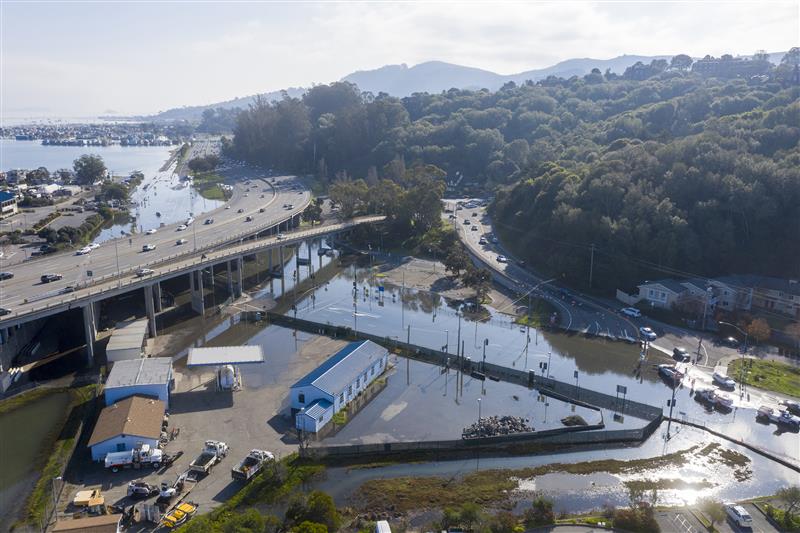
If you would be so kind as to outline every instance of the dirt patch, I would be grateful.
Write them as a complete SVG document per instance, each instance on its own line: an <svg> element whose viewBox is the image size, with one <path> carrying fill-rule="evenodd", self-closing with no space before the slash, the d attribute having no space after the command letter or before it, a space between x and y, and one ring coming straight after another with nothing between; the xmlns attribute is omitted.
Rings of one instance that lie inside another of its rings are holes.
<svg viewBox="0 0 800 533"><path fill-rule="evenodd" d="M738 481L746 481L752 477L752 471L750 467L751 459L745 455L732 449L723 447L720 443L712 443L705 446L697 455L707 457L709 464L721 464L733 470L734 478Z"/></svg>

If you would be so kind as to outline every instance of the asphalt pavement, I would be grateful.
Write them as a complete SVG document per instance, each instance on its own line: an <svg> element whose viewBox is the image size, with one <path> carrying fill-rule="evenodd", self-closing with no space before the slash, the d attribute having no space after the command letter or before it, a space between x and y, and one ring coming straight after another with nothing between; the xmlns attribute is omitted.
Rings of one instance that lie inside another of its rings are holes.
<svg viewBox="0 0 800 533"><path fill-rule="evenodd" d="M310 193L297 178L290 176L275 177L274 187L268 182L272 180L254 172L241 176L251 182L236 182L231 200L215 210L196 216L196 221L185 230L178 231L179 223L168 225L157 230L155 234L138 234L105 242L100 247L85 255L78 255L74 252L64 252L29 260L9 270L15 275L13 279L2 281L2 306L15 313L27 304L38 302L40 307L49 298L65 294L69 287L85 287L92 284L93 280L142 265L151 265L172 259L178 254L190 257L194 251L209 247L240 234L249 233L274 224L276 220L301 213L310 200ZM39 278L46 273L62 274L63 279L45 284ZM143 245L154 245L155 249L144 252ZM214 218L213 224L204 224L205 218ZM176 244L180 238L188 240L183 244ZM254 219L249 222L245 220L249 215ZM292 203L292 209L283 206Z"/></svg>

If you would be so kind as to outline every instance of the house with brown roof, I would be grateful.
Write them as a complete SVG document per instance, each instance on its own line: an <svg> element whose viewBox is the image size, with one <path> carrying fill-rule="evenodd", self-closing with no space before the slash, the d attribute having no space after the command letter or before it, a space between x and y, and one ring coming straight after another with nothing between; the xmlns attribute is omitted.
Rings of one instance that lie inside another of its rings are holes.
<svg viewBox="0 0 800 533"><path fill-rule="evenodd" d="M147 444L156 449L160 438L165 411L165 403L159 400L140 396L132 396L104 408L101 412L87 446L91 449L92 459L96 461L102 461L108 453L131 450Z"/></svg>

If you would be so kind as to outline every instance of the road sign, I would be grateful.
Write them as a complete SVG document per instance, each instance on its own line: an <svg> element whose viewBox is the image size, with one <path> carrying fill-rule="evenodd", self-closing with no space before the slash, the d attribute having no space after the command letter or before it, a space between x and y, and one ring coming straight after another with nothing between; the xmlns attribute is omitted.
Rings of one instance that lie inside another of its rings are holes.
<svg viewBox="0 0 800 533"><path fill-rule="evenodd" d="M93 271L91 270L87 270L87 274L86 272L87 277L92 277L93 275Z"/></svg>
<svg viewBox="0 0 800 533"><path fill-rule="evenodd" d="M627 392L627 386L617 385L617 393L620 394L626 394Z"/></svg>
<svg viewBox="0 0 800 533"><path fill-rule="evenodd" d="M577 379L579 374L577 370L575 370L574 373L574 378Z"/></svg>

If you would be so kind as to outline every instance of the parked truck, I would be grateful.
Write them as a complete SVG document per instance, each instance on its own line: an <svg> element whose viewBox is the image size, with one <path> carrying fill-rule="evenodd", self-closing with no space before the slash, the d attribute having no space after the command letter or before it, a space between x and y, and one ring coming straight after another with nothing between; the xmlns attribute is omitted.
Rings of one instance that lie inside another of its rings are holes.
<svg viewBox="0 0 800 533"><path fill-rule="evenodd" d="M205 447L201 453L190 465L189 470L193 472L202 473L207 473L220 461L226 456L229 450L228 446L225 442L209 440L205 442Z"/></svg>
<svg viewBox="0 0 800 533"><path fill-rule="evenodd" d="M145 444L138 448L126 451L118 452L112 452L107 454L104 461L106 468L111 469L112 472L117 472L121 469L126 468L139 468L142 466L151 466L154 468L159 468L163 459L163 452L159 449L152 449L150 445Z"/></svg>
<svg viewBox="0 0 800 533"><path fill-rule="evenodd" d="M231 470L232 479L237 480L248 481L260 472L265 464L274 460L274 456L271 452L263 450L253 449L250 453Z"/></svg>

